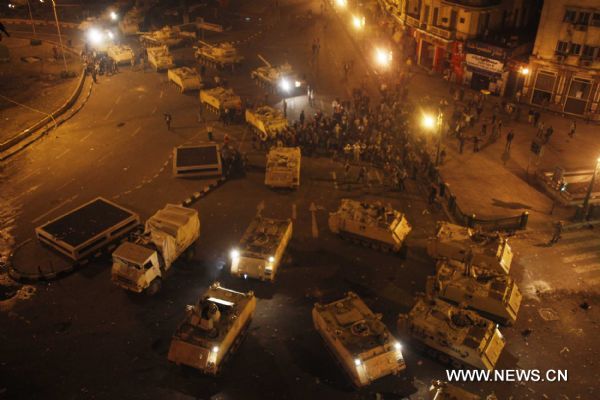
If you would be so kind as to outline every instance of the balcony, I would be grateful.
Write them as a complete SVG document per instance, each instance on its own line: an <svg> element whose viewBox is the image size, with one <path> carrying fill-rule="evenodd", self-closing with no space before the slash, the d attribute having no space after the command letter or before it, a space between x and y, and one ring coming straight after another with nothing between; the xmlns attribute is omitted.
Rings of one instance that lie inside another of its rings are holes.
<svg viewBox="0 0 600 400"><path fill-rule="evenodd" d="M418 28L420 27L420 23L419 19L409 15L407 15L406 18L406 24L413 27Z"/></svg>
<svg viewBox="0 0 600 400"><path fill-rule="evenodd" d="M454 32L442 27L436 27L438 26L429 25L427 30L431 33L435 35L443 38L447 40L450 40L454 38Z"/></svg>

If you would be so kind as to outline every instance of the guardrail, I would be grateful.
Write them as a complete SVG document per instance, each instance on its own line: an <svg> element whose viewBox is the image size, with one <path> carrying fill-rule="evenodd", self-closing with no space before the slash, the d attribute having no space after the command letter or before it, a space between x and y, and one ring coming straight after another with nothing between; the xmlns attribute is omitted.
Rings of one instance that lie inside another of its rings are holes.
<svg viewBox="0 0 600 400"><path fill-rule="evenodd" d="M18 25L22 24L27 25L32 25L32 21L33 20L27 19L2 18L3 22L7 24L13 24ZM50 25L55 26L57 23L53 20L44 20L34 19L33 24L38 25L46 26ZM64 28L74 29L78 28L79 24L80 23L59 22L59 25Z"/></svg>

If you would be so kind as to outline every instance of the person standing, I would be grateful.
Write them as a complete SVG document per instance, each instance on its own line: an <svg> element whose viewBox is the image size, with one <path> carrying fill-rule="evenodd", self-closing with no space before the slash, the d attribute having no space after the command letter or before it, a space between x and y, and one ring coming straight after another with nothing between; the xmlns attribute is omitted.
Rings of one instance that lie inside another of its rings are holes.
<svg viewBox="0 0 600 400"><path fill-rule="evenodd" d="M555 224L555 228L554 233L548 245L551 246L558 242L561 239L563 230L564 229L564 225L563 221L559 221Z"/></svg>
<svg viewBox="0 0 600 400"><path fill-rule="evenodd" d="M172 115L168 112L167 112L163 114L164 116L164 120L168 131L171 131L171 129Z"/></svg>
<svg viewBox="0 0 600 400"><path fill-rule="evenodd" d="M511 144L513 140L515 135L513 130L510 130L507 135L506 140L505 148L505 152L509 152L511 147Z"/></svg>
<svg viewBox="0 0 600 400"><path fill-rule="evenodd" d="M475 153L480 151L480 144L479 146L480 138L478 136L474 136L473 139L474 146L473 151Z"/></svg>
<svg viewBox="0 0 600 400"><path fill-rule="evenodd" d="M463 134L461 133L459 137L459 154L463 154L463 151L465 142L465 138Z"/></svg>
<svg viewBox="0 0 600 400"><path fill-rule="evenodd" d="M437 195L437 188L434 186L436 185L432 185L429 192L428 201L429 205L435 204L433 203L435 202Z"/></svg>
<svg viewBox="0 0 600 400"><path fill-rule="evenodd" d="M282 105L283 109L283 113L286 118L287 116L287 103L286 99L283 99Z"/></svg>
<svg viewBox="0 0 600 400"><path fill-rule="evenodd" d="M576 121L574 120L572 120L570 125L569 136L571 138L573 138L575 134L576 130Z"/></svg>

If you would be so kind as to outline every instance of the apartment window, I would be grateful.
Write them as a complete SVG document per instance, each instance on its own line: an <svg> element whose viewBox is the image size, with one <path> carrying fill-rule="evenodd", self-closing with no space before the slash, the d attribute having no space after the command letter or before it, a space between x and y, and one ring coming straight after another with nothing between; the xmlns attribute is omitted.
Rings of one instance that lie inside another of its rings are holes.
<svg viewBox="0 0 600 400"><path fill-rule="evenodd" d="M591 25L594 26L600 26L600 13L594 13L592 16Z"/></svg>
<svg viewBox="0 0 600 400"><path fill-rule="evenodd" d="M590 59L594 58L594 56L596 48L591 46L584 45L583 48L582 54L582 58L586 58Z"/></svg>
<svg viewBox="0 0 600 400"><path fill-rule="evenodd" d="M464 24L465 22L465 18L463 17L462 16L459 20L460 24Z"/></svg>
<svg viewBox="0 0 600 400"><path fill-rule="evenodd" d="M580 12L577 20L577 24L580 25L588 25L590 17L590 13L588 12Z"/></svg>
<svg viewBox="0 0 600 400"><path fill-rule="evenodd" d="M571 43L570 50L570 54L575 55L579 55L581 52L581 45L576 43Z"/></svg>
<svg viewBox="0 0 600 400"><path fill-rule="evenodd" d="M563 21L565 22L569 22L573 23L576 19L577 13L575 10L571 10L567 9L565 13Z"/></svg>
<svg viewBox="0 0 600 400"><path fill-rule="evenodd" d="M556 49L556 53L560 54L564 54L568 53L569 47L569 46L568 42L560 41L558 41L557 44Z"/></svg>

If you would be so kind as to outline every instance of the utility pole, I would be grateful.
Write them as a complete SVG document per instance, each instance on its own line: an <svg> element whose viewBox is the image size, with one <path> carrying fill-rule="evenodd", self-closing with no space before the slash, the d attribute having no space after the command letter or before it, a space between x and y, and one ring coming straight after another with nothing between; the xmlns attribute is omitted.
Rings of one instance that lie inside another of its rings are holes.
<svg viewBox="0 0 600 400"><path fill-rule="evenodd" d="M67 66L62 38L58 19L55 0L52 0L53 9L54 13L57 30L59 38L59 42L61 47L62 55L64 65L65 73L67 70Z"/></svg>
<svg viewBox="0 0 600 400"><path fill-rule="evenodd" d="M589 211L590 206L589 203L591 195L592 192L595 184L595 178L598 171L598 169L600 165L600 158L599 158L596 163L593 172L589 186L584 200L583 207L583 220L587 219Z"/></svg>

